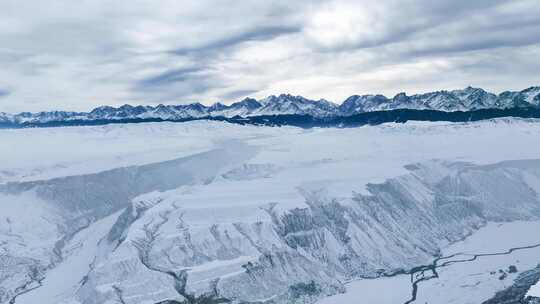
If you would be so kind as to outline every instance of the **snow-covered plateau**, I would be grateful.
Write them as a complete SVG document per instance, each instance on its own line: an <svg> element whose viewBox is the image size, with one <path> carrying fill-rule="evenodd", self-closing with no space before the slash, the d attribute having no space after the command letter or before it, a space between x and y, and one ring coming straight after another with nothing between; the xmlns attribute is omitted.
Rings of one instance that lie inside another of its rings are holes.
<svg viewBox="0 0 540 304"><path fill-rule="evenodd" d="M386 124L353 128L311 128L244 126L213 121L169 122L75 127L14 129L0 129L0 303L32 304L283 303L461 303L495 303L501 298L536 303L540 276L540 162L540 121L508 118L470 123L426 123Z"/></svg>

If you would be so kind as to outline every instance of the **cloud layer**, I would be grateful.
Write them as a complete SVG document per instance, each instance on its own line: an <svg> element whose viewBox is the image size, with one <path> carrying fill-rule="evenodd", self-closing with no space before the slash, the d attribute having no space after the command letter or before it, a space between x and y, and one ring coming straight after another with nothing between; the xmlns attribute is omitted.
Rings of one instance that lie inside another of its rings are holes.
<svg viewBox="0 0 540 304"><path fill-rule="evenodd" d="M131 103L142 104L201 102L207 104L218 101L228 103L247 96L260 98L271 94L288 93L340 102L351 94L383 93L389 95L404 91L415 93L438 89L462 88L468 85L479 86L496 92L506 89L519 89L540 84L540 7L536 0L479 0L473 1L385 0L345 1L339 0L317 1L236 1L224 0L179 1L173 0L149 1L53 1L6 0L0 6L0 111L33 111L59 109L86 110L99 105Z"/></svg>

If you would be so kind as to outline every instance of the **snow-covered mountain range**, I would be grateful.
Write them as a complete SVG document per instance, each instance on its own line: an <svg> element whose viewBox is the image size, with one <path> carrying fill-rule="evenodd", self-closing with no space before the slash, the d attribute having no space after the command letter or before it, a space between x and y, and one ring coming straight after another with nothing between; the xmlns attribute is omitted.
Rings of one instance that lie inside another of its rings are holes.
<svg viewBox="0 0 540 304"><path fill-rule="evenodd" d="M533 87L517 92L506 91L498 95L486 91L480 88L468 87L462 90L440 91L409 96L404 93L397 94L393 99L382 95L352 95L339 105L323 99L313 100L288 94L275 95L259 100L248 98L230 105L219 103L208 106L198 103L183 105L134 106L126 105L118 107L104 106L96 108L89 112L79 112L57 111L31 113L27 112L12 114L0 112L0 123L45 123L53 121L90 120L156 119L173 120L207 117L244 117L287 114L310 115L315 117L346 116L367 112L400 109L434 110L450 112L455 111L466 111L491 108L502 109L521 107L540 107L540 87Z"/></svg>

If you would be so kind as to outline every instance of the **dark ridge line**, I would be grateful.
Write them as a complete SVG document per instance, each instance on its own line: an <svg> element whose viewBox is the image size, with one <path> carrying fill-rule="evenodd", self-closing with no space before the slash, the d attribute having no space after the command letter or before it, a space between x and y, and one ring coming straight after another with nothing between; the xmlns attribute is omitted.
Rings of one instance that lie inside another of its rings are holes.
<svg viewBox="0 0 540 304"><path fill-rule="evenodd" d="M367 112L346 116L339 116L317 117L309 115L287 114L244 117L236 116L231 118L220 116L210 116L179 119L146 118L79 120L66 120L60 121L15 123L11 122L0 122L0 128L7 128L11 129L41 127L82 126L90 126L114 124L154 122L182 122L204 120L219 121L242 125L281 126L294 126L303 128L322 127L357 127L367 125L376 125L384 123L404 123L408 121L453 122L468 122L507 117L524 118L540 118L540 108L534 107L521 107L505 109L483 109L471 111L458 111L450 112L431 110L398 109L394 110Z"/></svg>

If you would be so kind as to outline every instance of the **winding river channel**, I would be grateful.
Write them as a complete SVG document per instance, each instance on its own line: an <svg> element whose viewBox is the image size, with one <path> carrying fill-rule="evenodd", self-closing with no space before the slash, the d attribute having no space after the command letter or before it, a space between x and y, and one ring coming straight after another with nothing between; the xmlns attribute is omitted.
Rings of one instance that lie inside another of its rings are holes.
<svg viewBox="0 0 540 304"><path fill-rule="evenodd" d="M458 253L447 256L442 256L435 259L431 264L414 267L414 268L407 272L401 271L385 275L385 277L392 277L398 275L407 274L411 276L412 293L411 298L403 303L406 304L414 303L417 298L420 283L430 280L439 278L438 269L450 266L451 265L459 263L465 263L472 262L478 259L478 258L494 256L509 255L517 251L538 248L540 247L540 243L531 245L511 248L502 252L474 254L466 253Z"/></svg>
<svg viewBox="0 0 540 304"><path fill-rule="evenodd" d="M441 247L440 255L435 257L426 264L416 266L409 269L399 269L395 271L383 273L376 279L358 279L347 283L347 292L322 299L316 304L392 304L401 303L405 304L420 303L476 304L484 302L494 297L496 293L515 285L516 281L520 276L528 271L537 268L540 262L540 240L537 233L540 229L540 221L517 221L508 223L489 223L472 235L462 241Z"/></svg>

